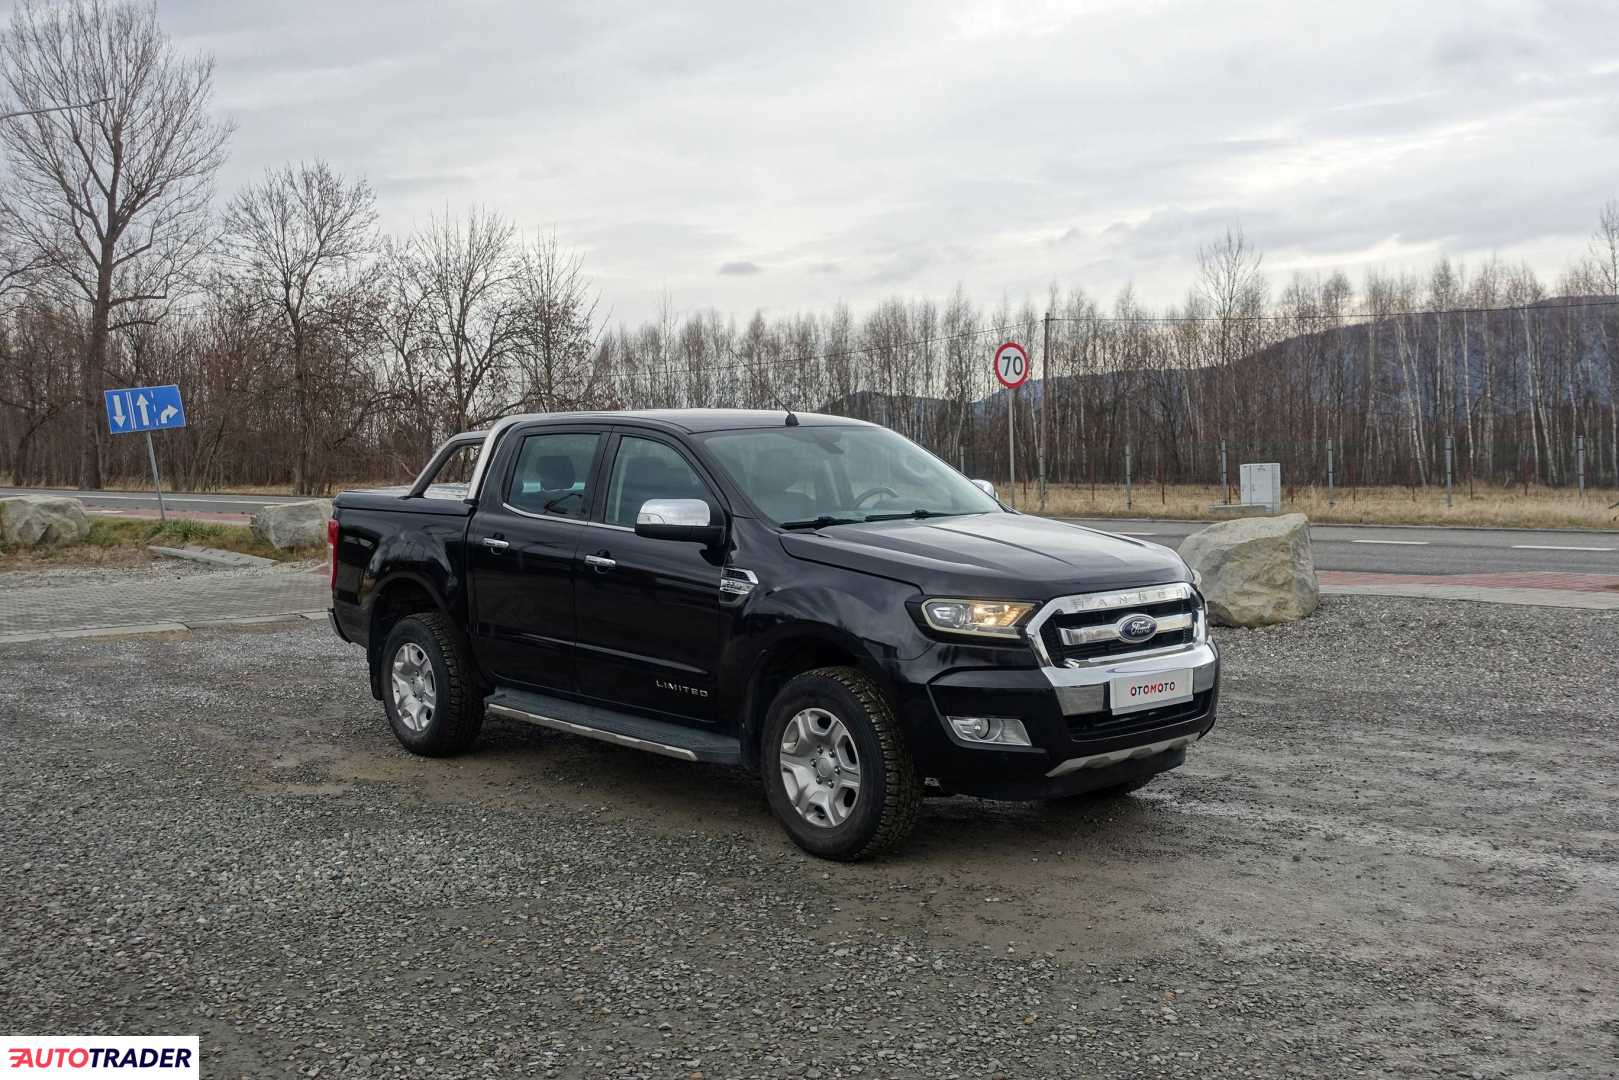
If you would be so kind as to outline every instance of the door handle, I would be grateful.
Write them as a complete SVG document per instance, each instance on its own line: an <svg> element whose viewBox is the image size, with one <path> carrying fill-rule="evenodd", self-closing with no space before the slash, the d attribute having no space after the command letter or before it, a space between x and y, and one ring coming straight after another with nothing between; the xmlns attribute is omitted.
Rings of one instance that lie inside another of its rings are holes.
<svg viewBox="0 0 1619 1080"><path fill-rule="evenodd" d="M497 551L503 551L509 548L510 544L505 540L493 537L486 537L482 539L483 545L492 550Z"/></svg>
<svg viewBox="0 0 1619 1080"><path fill-rule="evenodd" d="M611 569L616 566L616 561L607 557L596 555L585 555L583 562L596 568L599 572Z"/></svg>

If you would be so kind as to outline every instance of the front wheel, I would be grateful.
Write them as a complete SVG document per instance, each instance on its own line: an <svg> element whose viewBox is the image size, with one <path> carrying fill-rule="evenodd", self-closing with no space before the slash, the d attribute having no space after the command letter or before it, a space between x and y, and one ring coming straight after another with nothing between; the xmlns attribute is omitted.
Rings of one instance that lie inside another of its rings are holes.
<svg viewBox="0 0 1619 1080"><path fill-rule="evenodd" d="M921 801L921 788L900 725L876 684L856 668L828 667L797 675L780 690L767 714L763 740L763 772L770 806L796 844L813 855L841 861L855 861L900 845L913 829Z"/></svg>

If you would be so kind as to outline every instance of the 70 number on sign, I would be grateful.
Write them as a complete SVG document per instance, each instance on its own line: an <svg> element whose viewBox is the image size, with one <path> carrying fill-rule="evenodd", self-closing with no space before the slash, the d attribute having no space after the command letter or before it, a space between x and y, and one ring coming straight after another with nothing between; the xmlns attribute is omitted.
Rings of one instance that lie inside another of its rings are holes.
<svg viewBox="0 0 1619 1080"><path fill-rule="evenodd" d="M994 355L994 371L999 382L1008 389L1015 389L1028 379L1030 372L1029 360L1026 350L1018 342L1005 342L997 348Z"/></svg>

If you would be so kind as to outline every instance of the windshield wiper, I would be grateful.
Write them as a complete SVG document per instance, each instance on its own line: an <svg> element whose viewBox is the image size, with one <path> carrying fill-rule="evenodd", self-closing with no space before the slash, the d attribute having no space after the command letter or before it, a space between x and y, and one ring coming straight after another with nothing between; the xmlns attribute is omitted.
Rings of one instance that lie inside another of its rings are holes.
<svg viewBox="0 0 1619 1080"><path fill-rule="evenodd" d="M839 517L828 515L822 515L812 519L780 523L783 529L809 529L837 525L860 523L862 519Z"/></svg>
<svg viewBox="0 0 1619 1080"><path fill-rule="evenodd" d="M864 520L868 522L876 522L907 519L919 519L950 516L960 516L958 512L935 511L926 509L919 509L908 512L868 515Z"/></svg>

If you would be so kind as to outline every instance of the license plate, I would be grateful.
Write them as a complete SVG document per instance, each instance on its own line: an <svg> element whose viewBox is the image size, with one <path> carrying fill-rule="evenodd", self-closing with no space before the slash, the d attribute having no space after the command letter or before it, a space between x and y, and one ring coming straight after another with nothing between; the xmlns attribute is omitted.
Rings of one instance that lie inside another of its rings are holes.
<svg viewBox="0 0 1619 1080"><path fill-rule="evenodd" d="M1116 715L1138 711L1191 700L1193 696L1192 669L1178 669L1147 674L1114 677L1110 681L1110 696L1111 712Z"/></svg>

